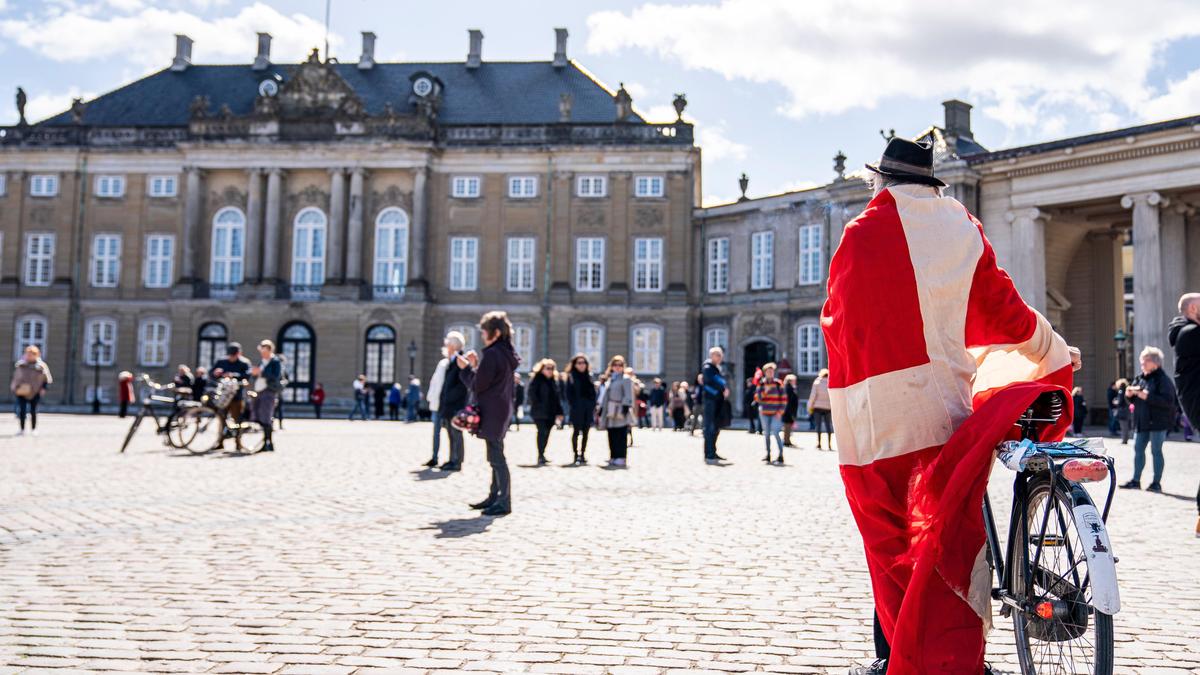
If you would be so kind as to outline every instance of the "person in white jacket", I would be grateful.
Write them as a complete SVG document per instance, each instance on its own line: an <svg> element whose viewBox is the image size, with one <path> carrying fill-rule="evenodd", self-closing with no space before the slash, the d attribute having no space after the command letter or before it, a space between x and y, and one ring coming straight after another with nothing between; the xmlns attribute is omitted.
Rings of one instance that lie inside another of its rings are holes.
<svg viewBox="0 0 1200 675"><path fill-rule="evenodd" d="M442 353L443 357L438 363L430 379L426 396L427 403L431 413L431 420L433 424L432 458L424 465L431 468L438 466L438 458L442 428L439 412L440 397L449 361L446 357L447 351L443 346Z"/></svg>

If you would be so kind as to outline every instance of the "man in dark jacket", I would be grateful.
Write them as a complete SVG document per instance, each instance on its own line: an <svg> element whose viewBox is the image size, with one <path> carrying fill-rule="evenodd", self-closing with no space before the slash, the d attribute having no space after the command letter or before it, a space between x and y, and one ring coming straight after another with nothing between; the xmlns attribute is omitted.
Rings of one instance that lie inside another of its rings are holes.
<svg viewBox="0 0 1200 675"><path fill-rule="evenodd" d="M1179 315L1169 325L1169 341L1175 352L1174 381L1177 389L1180 405L1194 429L1200 422L1200 293L1189 293L1182 296L1179 302ZM1197 491L1197 507L1200 512L1200 489ZM1197 521L1196 536L1200 537L1200 520Z"/></svg>
<svg viewBox="0 0 1200 675"><path fill-rule="evenodd" d="M462 369L457 358L462 352L465 342L465 337L457 331L451 331L446 335L444 343L449 360L439 398L439 418L447 433L449 441L449 459L439 468L444 471L460 471L464 455L463 432L451 424L456 414L468 404L468 390L461 376ZM435 456L425 465L431 467L437 466L437 457Z"/></svg>
<svg viewBox="0 0 1200 675"><path fill-rule="evenodd" d="M1175 390L1170 378L1162 370L1163 352L1155 347L1145 347L1140 356L1142 373L1135 378L1126 389L1126 396L1134 405L1133 425L1135 430L1134 459L1134 474L1132 479L1120 487L1128 489L1141 489L1141 477L1145 464L1145 454L1147 443L1151 448L1154 468L1153 481L1147 489L1152 492L1161 492L1161 481L1164 465L1162 449L1167 431L1173 427L1177 404Z"/></svg>
<svg viewBox="0 0 1200 675"><path fill-rule="evenodd" d="M226 357L215 362L210 371L210 377L214 385L224 377L234 377L240 380L246 379L252 367L251 362L243 355L240 343L236 342L229 342L226 349ZM226 428L226 418L240 424L244 405L245 398L241 389L237 389L234 399L230 402L225 415L217 415L219 431L217 439L211 450L223 449L224 438L232 433Z"/></svg>
<svg viewBox="0 0 1200 675"><path fill-rule="evenodd" d="M513 375L520 361L511 343L512 327L505 312L486 313L478 324L486 345L481 355L471 352L465 355L460 353L456 358L461 378L475 395L480 421L476 435L485 440L487 447L487 458L492 469L492 480L488 498L470 506L489 516L503 516L511 513L511 480L504 453L504 440L512 413L514 381Z"/></svg>
<svg viewBox="0 0 1200 675"><path fill-rule="evenodd" d="M721 371L721 364L723 360L723 350L719 347L712 347L709 351L709 358L703 363L702 372L703 426L705 463L714 464L724 459L717 454L716 443L723 420L725 401L729 394L727 382Z"/></svg>

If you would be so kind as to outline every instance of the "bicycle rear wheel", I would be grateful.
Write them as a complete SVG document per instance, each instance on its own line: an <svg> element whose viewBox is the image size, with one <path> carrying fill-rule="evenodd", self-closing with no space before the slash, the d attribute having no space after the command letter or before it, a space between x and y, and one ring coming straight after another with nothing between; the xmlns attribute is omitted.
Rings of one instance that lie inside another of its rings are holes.
<svg viewBox="0 0 1200 675"><path fill-rule="evenodd" d="M140 409L135 417L120 449L120 453L124 453L140 425L146 412L144 407Z"/></svg>
<svg viewBox="0 0 1200 675"><path fill-rule="evenodd" d="M207 451L207 448L201 448L193 449L192 445L200 434L213 420L212 412L198 406L196 407L182 408L172 413L171 418L168 422L168 440L173 447L188 450L194 454L198 454Z"/></svg>
<svg viewBox="0 0 1200 675"><path fill-rule="evenodd" d="M1052 481L1050 473L1046 472L1030 479L1026 504L1020 504L1011 562L1014 566L1010 586L1013 596L1026 601L1027 611L1012 611L1019 663L1024 675L1111 675L1113 668L1113 617L1094 609L1085 540L1080 536L1072 511L1072 497L1067 483L1060 479ZM1052 617L1043 619L1036 611L1040 605ZM1034 561L1039 542L1043 545L1035 568Z"/></svg>

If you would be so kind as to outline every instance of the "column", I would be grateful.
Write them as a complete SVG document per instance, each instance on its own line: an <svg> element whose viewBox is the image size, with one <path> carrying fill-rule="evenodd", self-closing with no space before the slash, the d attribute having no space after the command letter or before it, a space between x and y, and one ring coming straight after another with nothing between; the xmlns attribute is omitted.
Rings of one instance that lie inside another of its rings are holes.
<svg viewBox="0 0 1200 675"><path fill-rule="evenodd" d="M1148 345L1167 350L1163 306L1163 262L1160 219L1160 207L1166 207L1169 201L1156 192L1144 192L1123 196L1120 203L1123 207L1132 210L1133 230L1132 234L1134 263L1134 338L1133 351L1135 360L1142 349ZM1137 372L1136 362L1129 367L1129 372Z"/></svg>
<svg viewBox="0 0 1200 675"><path fill-rule="evenodd" d="M1013 278L1015 286L1026 303L1044 315L1046 311L1046 252L1045 225L1051 216L1034 207L1010 211L1005 215L1012 228L1012 262L1008 270Z"/></svg>
<svg viewBox="0 0 1200 675"><path fill-rule="evenodd" d="M262 237L262 170L257 168L248 169L247 202L247 227L245 235L245 243L244 276L245 282L251 284L258 283L261 277Z"/></svg>
<svg viewBox="0 0 1200 675"><path fill-rule="evenodd" d="M280 250L280 233L282 176L283 170L277 167L269 170L267 184L267 190L266 209L264 219L264 234L262 242L262 275L264 282L274 283L279 280L279 262L284 253Z"/></svg>
<svg viewBox="0 0 1200 675"><path fill-rule="evenodd" d="M341 283L344 277L343 270L343 255L345 198L345 168L338 167L329 169L330 179L330 195L327 261L327 278L334 283Z"/></svg>
<svg viewBox="0 0 1200 675"><path fill-rule="evenodd" d="M410 236L410 259L409 286L418 285L423 288L426 284L426 274L425 269L427 242L427 189L428 167L420 167L414 175L412 226Z"/></svg>
<svg viewBox="0 0 1200 675"><path fill-rule="evenodd" d="M194 166L185 168L186 191L184 221L184 230L182 240L181 273L181 279L190 282L197 279L198 258L197 253L203 197L202 192L201 171Z"/></svg>
<svg viewBox="0 0 1200 675"><path fill-rule="evenodd" d="M346 276L348 283L355 284L362 282L363 236L363 198L366 170L361 167L357 167L352 170L350 181L350 194L348 226Z"/></svg>

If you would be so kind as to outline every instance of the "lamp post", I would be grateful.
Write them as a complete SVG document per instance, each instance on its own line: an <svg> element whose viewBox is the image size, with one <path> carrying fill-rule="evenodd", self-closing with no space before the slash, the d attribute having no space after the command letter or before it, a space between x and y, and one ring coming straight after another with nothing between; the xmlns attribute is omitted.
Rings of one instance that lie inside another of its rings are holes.
<svg viewBox="0 0 1200 675"><path fill-rule="evenodd" d="M1117 353L1118 361L1118 378L1125 378L1125 351L1127 339L1127 335L1123 329L1118 329L1115 333L1113 337Z"/></svg>
<svg viewBox="0 0 1200 675"><path fill-rule="evenodd" d="M98 337L91 345L94 372L92 414L99 414L100 410L100 397L99 380L100 358L101 351L103 347L103 344Z"/></svg>
<svg viewBox="0 0 1200 675"><path fill-rule="evenodd" d="M407 350L409 358L410 368L410 377L415 375L415 360L418 350L415 340L411 340Z"/></svg>

